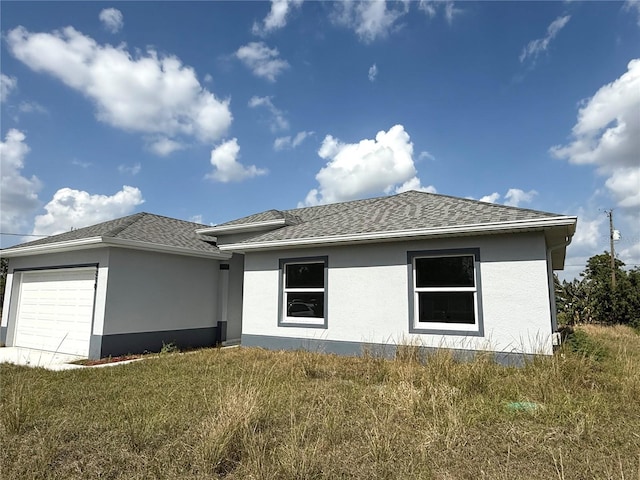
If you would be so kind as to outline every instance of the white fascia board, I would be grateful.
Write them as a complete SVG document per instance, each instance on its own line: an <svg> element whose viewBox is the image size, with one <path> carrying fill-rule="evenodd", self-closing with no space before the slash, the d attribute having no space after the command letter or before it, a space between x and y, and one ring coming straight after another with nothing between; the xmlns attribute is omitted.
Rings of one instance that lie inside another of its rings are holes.
<svg viewBox="0 0 640 480"><path fill-rule="evenodd" d="M433 228L360 233L343 235L294 239L289 239L249 243L241 243L222 245L218 247L221 251L240 251L283 248L288 247L299 247L379 241L392 241L398 239L435 237L440 236L466 236L476 234L490 234L537 230L542 230L557 227L567 227L575 232L576 216L561 216L531 220L525 220L491 223Z"/></svg>
<svg viewBox="0 0 640 480"><path fill-rule="evenodd" d="M93 248L101 246L103 240L102 237L90 237L81 239L54 243L21 247L11 248L1 251L0 256L7 258L19 257L33 255L65 252L75 250Z"/></svg>
<svg viewBox="0 0 640 480"><path fill-rule="evenodd" d="M214 234L229 234L256 231L267 230L288 225L285 218L242 224L224 225L209 227L196 230L197 234L207 235Z"/></svg>
<svg viewBox="0 0 640 480"><path fill-rule="evenodd" d="M170 246L140 241L111 238L112 237L92 237L83 239L47 244L15 248L0 252L0 256L7 258L54 253L58 253L110 246L166 253L225 260L231 258L231 253L221 252L203 252L183 247Z"/></svg>

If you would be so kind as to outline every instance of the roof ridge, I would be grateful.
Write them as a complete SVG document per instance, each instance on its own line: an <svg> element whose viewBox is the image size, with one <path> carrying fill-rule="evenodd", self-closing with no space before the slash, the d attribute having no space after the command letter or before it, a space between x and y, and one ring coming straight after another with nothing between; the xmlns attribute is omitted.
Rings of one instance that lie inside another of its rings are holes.
<svg viewBox="0 0 640 480"><path fill-rule="evenodd" d="M298 221L298 223L290 225L286 225L277 230L282 230L304 224L308 225L340 214L344 214L345 211L355 211L366 208L371 207L371 205L385 200L390 198L393 196L381 196L372 198L359 199L343 202L339 202L331 204L325 204L308 207L302 207L284 211L286 213L295 217ZM311 209L332 206L332 205L337 206L339 205L343 207L329 211L326 214L307 219L306 220L290 212L305 209Z"/></svg>
<svg viewBox="0 0 640 480"><path fill-rule="evenodd" d="M133 214L136 215L141 214L141 217L146 216L167 219L173 221L178 221L195 225L210 226L199 222L194 222L190 220L186 220L178 218L146 212L140 212L137 214Z"/></svg>
<svg viewBox="0 0 640 480"><path fill-rule="evenodd" d="M296 223L296 224L303 223L305 222L298 216L290 213L291 212L285 211L278 211L282 214L285 221L292 221Z"/></svg>
<svg viewBox="0 0 640 480"><path fill-rule="evenodd" d="M489 205L500 208L511 210L526 211L536 213L543 213L558 216L559 214L543 210L539 210L530 208L507 205L499 203L488 202L466 197L456 197L456 196L438 193L426 192L415 190L411 190L393 195L393 196L397 196L414 193L415 194L435 196L452 199L458 201L462 201L475 204Z"/></svg>
<svg viewBox="0 0 640 480"><path fill-rule="evenodd" d="M121 225L114 228L109 231L103 236L116 237L125 230L131 226L136 223L142 218L148 214L145 212L140 212L127 217L123 217L128 220Z"/></svg>
<svg viewBox="0 0 640 480"><path fill-rule="evenodd" d="M346 201L330 203L297 208L285 210L285 212L301 220L301 223L305 223L322 218L326 218L345 211L362 206L371 204L389 197L390 196L379 196L381 197L365 198ZM346 208L335 209L326 213L326 214L305 221L299 216L294 214L293 212L304 210L309 210L333 207L339 207L341 206Z"/></svg>

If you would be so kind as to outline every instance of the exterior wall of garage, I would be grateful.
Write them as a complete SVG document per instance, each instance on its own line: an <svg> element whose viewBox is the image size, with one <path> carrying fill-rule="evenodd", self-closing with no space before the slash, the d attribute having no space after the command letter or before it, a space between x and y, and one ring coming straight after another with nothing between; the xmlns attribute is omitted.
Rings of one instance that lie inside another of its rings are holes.
<svg viewBox="0 0 640 480"><path fill-rule="evenodd" d="M123 354L145 350L158 351L163 345L172 343L181 348L214 345L218 337L217 295L218 291L219 261L210 259L119 248L111 248L109 260L108 294L106 298L104 327L100 338L92 339L91 357Z"/></svg>
<svg viewBox="0 0 640 480"><path fill-rule="evenodd" d="M422 346L428 349L444 347L459 351L493 351L505 355L551 354L552 350L552 307L549 292L546 243L542 232L511 235L494 235L333 247L245 253L245 272L242 344L272 348L307 348L344 353L359 354L364 347L378 346L382 348L405 343ZM474 333L446 332L416 333L412 326L410 307L413 295L410 289L411 266L407 256L411 252L444 252L468 249L479 252L479 270L482 326ZM327 258L327 272L325 325L313 328L296 325L282 325L278 318L282 292L279 266L282 259L311 258Z"/></svg>
<svg viewBox="0 0 640 480"><path fill-rule="evenodd" d="M106 294L109 259L109 248L98 248L69 252L23 257L10 258L0 330L0 342L8 346L14 345L16 334L17 314L21 275L25 272L34 270L63 269L92 265L97 267L97 277L95 301L91 330L92 335L102 331L104 319L104 309Z"/></svg>
<svg viewBox="0 0 640 480"><path fill-rule="evenodd" d="M92 323L89 353L90 358L160 350L164 344L172 343L181 348L215 345L227 329L219 325L218 298L219 260L120 248L104 247L61 253L10 258L2 320L0 327L0 341L7 346L14 345L21 272L37 269L57 269L85 265L95 265L97 269L96 293ZM232 263L228 310L229 332L239 337L241 314L241 302L237 298L238 276L240 279L240 297L242 274L236 270L242 267L242 257L238 256Z"/></svg>

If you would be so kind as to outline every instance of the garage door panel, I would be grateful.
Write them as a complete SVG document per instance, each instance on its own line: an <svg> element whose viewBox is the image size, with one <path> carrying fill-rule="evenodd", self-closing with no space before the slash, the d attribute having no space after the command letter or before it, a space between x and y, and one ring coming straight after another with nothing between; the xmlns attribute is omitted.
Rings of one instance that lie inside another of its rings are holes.
<svg viewBox="0 0 640 480"><path fill-rule="evenodd" d="M95 278L95 268L80 268L76 269L62 269L50 271L26 272L22 274L15 345L19 346L80 355L88 354L94 306Z"/></svg>

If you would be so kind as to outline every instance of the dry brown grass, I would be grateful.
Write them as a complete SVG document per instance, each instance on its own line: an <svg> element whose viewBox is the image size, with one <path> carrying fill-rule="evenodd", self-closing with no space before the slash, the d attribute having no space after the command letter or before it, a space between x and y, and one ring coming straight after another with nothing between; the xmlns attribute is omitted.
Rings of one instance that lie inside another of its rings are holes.
<svg viewBox="0 0 640 480"><path fill-rule="evenodd" d="M272 352L254 349L205 350L187 355L173 354L107 369L86 369L56 372L5 365L0 366L0 466L3 479L120 478L332 479L336 478L429 479L640 479L640 336L625 327L584 327L587 341L606 352L603 356L584 355L565 349L552 357L538 359L521 368L501 367L484 358L462 364L445 351L429 357L425 364L409 347L394 361L368 354L358 359L307 352ZM510 410L510 402L535 402L539 409Z"/></svg>

